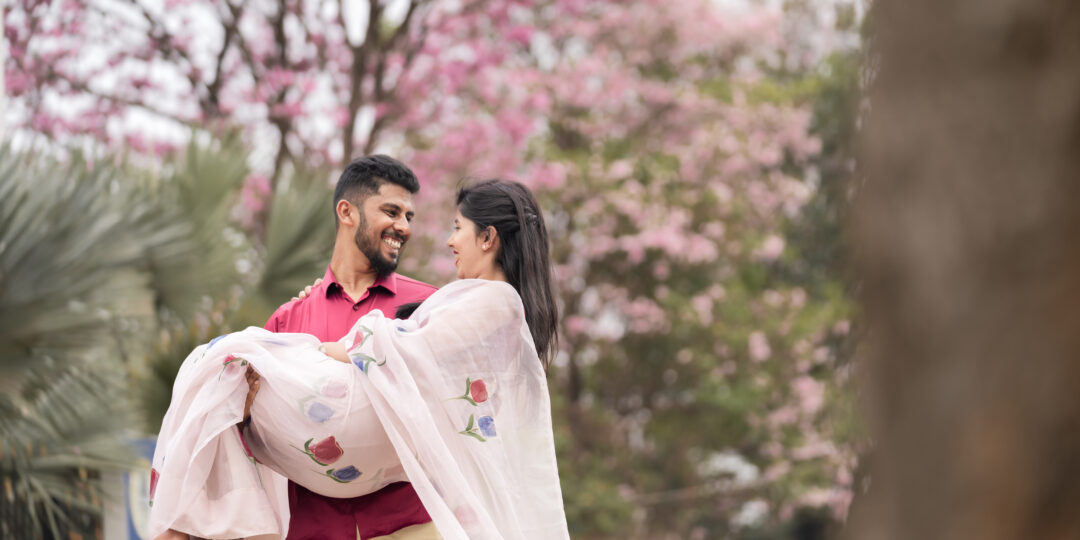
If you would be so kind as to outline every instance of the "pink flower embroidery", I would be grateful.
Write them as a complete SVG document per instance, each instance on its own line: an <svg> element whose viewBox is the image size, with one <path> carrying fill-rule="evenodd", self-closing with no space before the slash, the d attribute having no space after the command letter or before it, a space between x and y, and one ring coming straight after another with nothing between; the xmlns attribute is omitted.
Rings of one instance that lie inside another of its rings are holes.
<svg viewBox="0 0 1080 540"><path fill-rule="evenodd" d="M345 382L335 379L331 379L325 383L322 389L322 394L327 397L334 398L343 398L347 393L347 386Z"/></svg>

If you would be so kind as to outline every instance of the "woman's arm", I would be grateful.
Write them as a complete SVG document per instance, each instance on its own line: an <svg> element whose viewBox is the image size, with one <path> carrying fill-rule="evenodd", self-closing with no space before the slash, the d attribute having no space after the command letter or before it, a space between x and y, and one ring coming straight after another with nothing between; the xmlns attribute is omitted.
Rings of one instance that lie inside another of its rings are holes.
<svg viewBox="0 0 1080 540"><path fill-rule="evenodd" d="M344 344L339 342L324 342L320 345L320 349L323 353L337 361L345 363L350 363Z"/></svg>

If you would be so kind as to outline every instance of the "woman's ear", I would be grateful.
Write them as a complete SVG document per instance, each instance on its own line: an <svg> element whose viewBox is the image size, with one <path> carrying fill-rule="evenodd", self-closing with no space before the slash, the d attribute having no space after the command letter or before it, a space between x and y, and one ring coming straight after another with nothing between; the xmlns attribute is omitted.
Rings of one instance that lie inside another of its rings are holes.
<svg viewBox="0 0 1080 540"><path fill-rule="evenodd" d="M482 233L482 248L485 250L490 250L498 247L498 240L499 240L497 231L494 226L488 226Z"/></svg>

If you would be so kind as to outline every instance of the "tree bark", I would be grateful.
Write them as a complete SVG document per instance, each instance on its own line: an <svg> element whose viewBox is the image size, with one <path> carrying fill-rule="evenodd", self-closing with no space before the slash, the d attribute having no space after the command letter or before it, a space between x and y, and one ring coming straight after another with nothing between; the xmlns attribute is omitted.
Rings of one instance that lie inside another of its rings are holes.
<svg viewBox="0 0 1080 540"><path fill-rule="evenodd" d="M955 539L1080 538L1080 283L1080 64L1080 5L1070 0L875 0L872 15L875 70L861 152L866 182L857 196L849 230L861 283L861 300L869 330L863 364L873 454L869 462L869 490L854 504L845 537L853 539Z"/></svg>

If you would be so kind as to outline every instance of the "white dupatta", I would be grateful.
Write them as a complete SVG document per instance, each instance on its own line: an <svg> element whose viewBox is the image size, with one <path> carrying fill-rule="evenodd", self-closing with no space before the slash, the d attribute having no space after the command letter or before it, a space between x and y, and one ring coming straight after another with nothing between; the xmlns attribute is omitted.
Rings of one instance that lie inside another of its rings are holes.
<svg viewBox="0 0 1080 540"><path fill-rule="evenodd" d="M193 351L180 370L155 453L156 494L151 513L151 535L173 528L206 537L283 536L289 525L284 477L330 496L359 496L400 478L410 480L439 532L447 539L568 539L554 449L547 383L517 294L508 283L480 280L459 280L435 292L407 321L388 319L377 311L364 316L342 340L354 365L332 361L317 351L317 339L303 334L274 334L253 327ZM247 459L233 425L240 419L247 389L237 360L251 364L264 379L252 409L251 450L258 463Z"/></svg>

